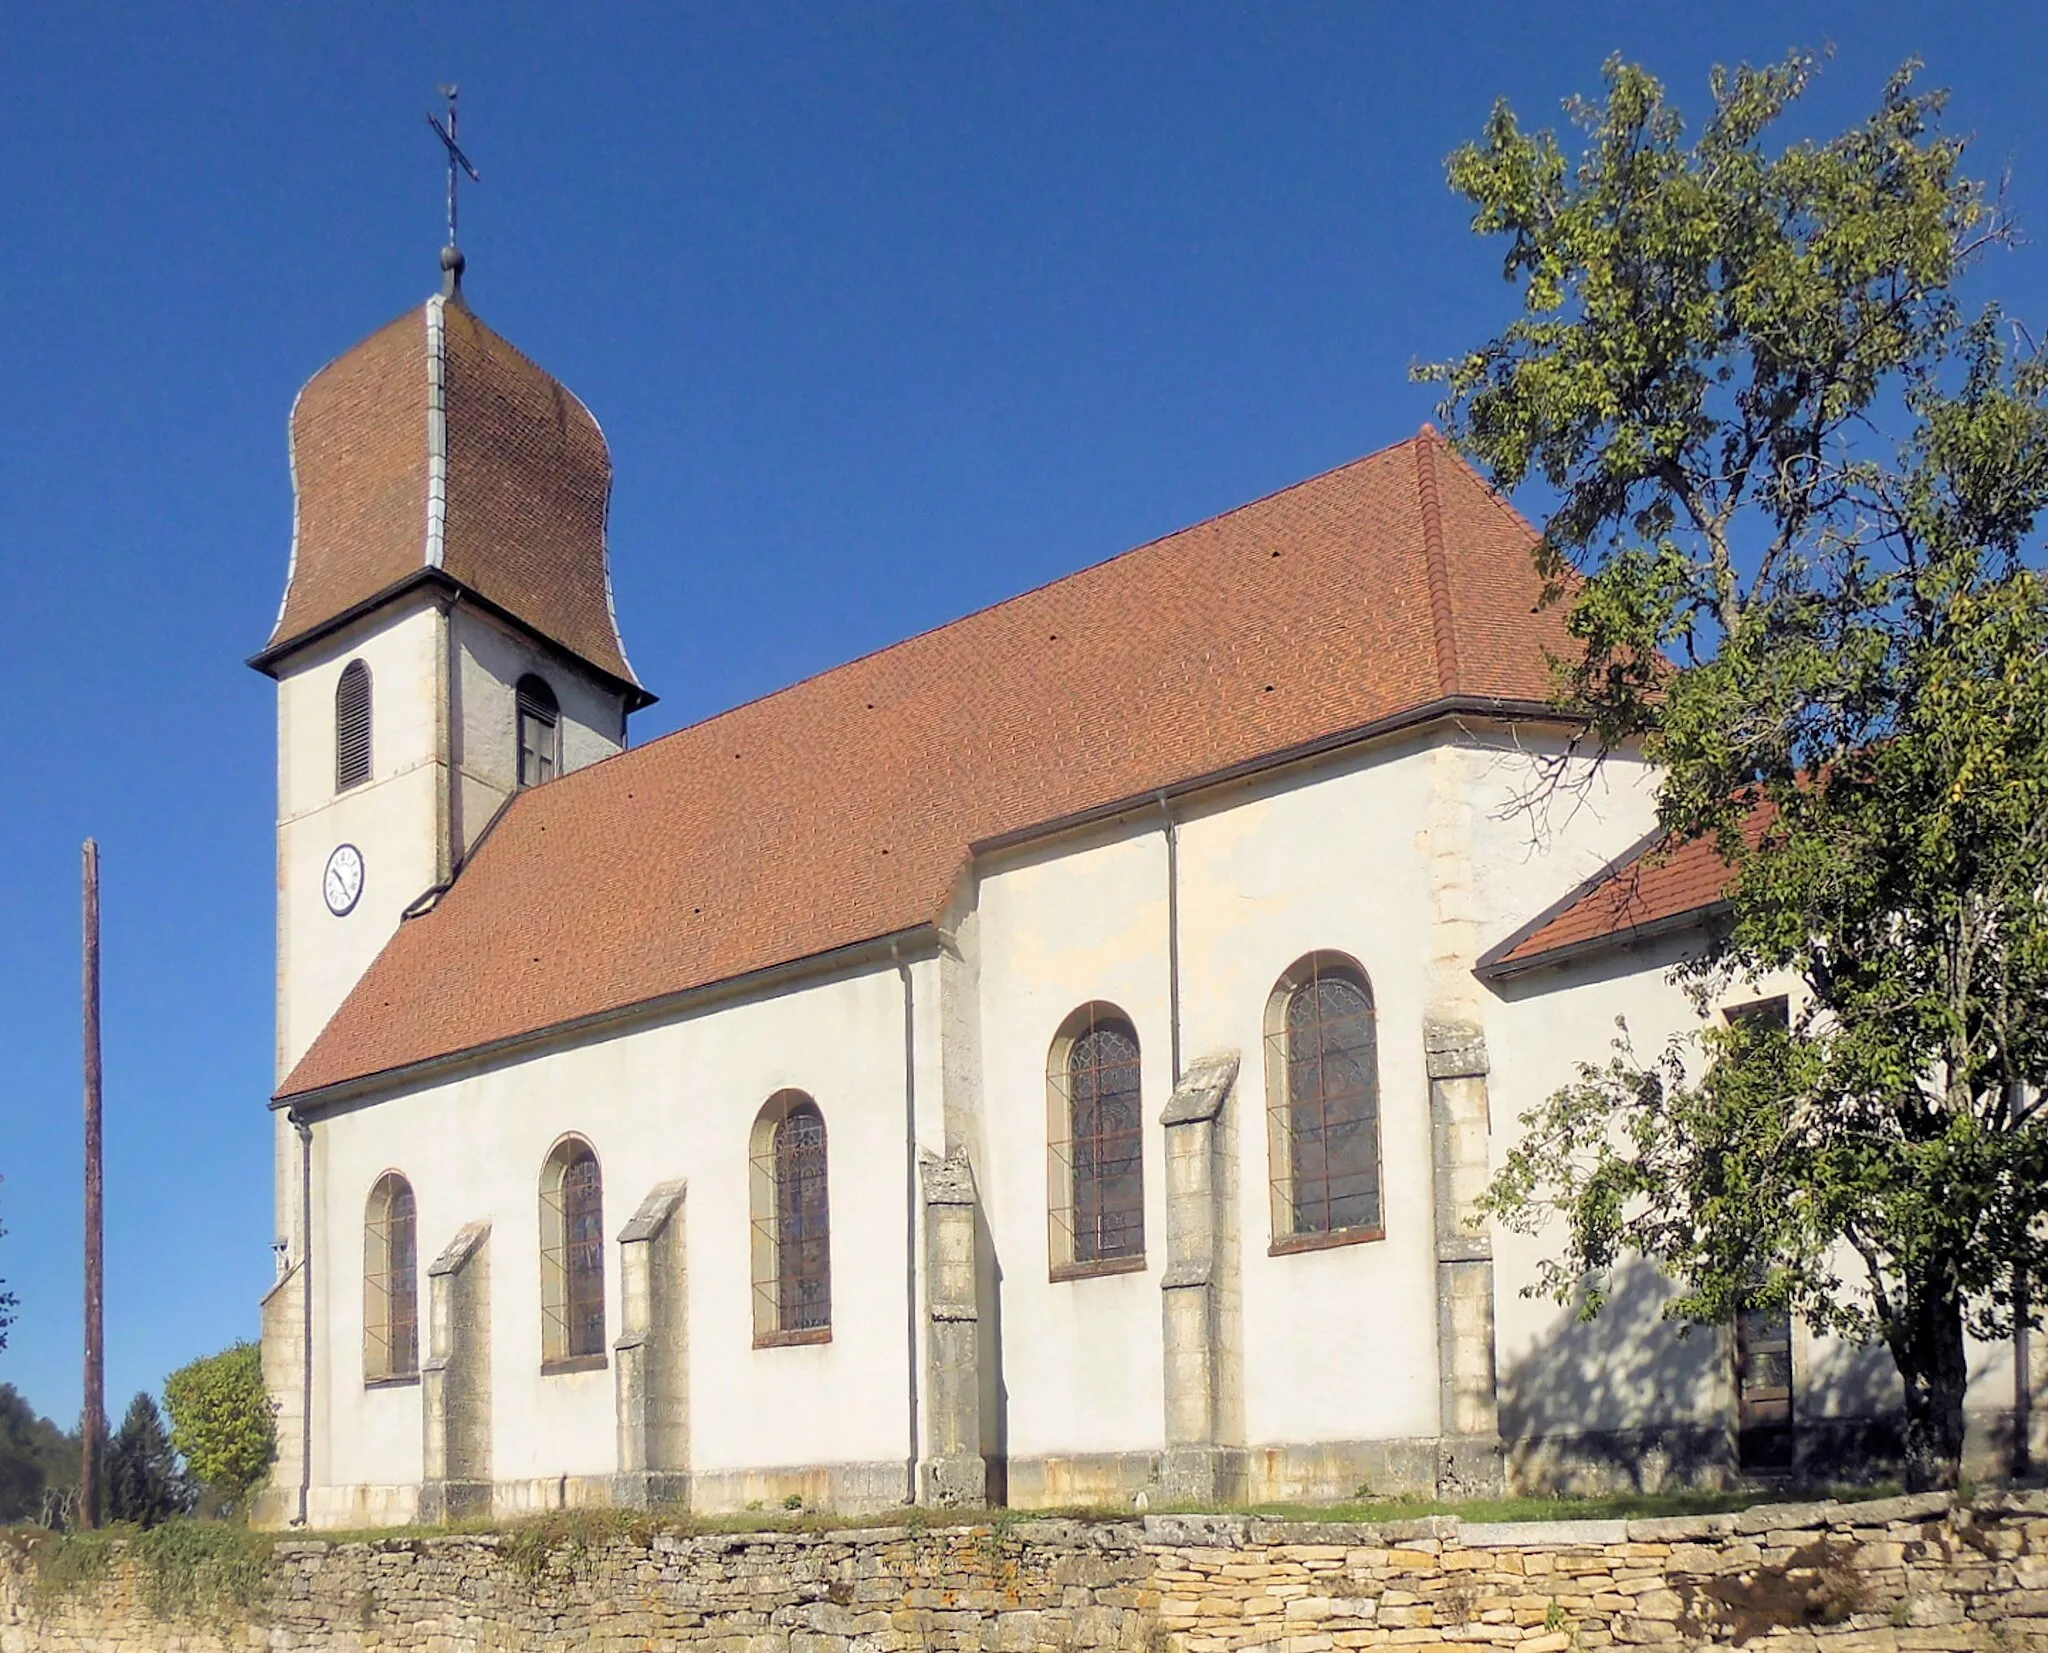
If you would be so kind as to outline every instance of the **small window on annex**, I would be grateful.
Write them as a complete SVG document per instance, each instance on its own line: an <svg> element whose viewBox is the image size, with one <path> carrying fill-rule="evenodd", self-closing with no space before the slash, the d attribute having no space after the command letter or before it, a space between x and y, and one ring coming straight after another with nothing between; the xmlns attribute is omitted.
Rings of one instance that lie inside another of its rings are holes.
<svg viewBox="0 0 2048 1653"><path fill-rule="evenodd" d="M418 1337L416 1216L413 1190L405 1177L394 1171L382 1175L374 1186L366 1206L364 1244L364 1379L369 1383L413 1380L418 1376Z"/></svg>
<svg viewBox="0 0 2048 1653"><path fill-rule="evenodd" d="M827 1140L825 1123L816 1102L800 1091L788 1090L773 1096L757 1116L750 1142L751 1243L755 1347L829 1341L831 1302Z"/></svg>
<svg viewBox="0 0 2048 1653"><path fill-rule="evenodd" d="M581 1138L567 1137L551 1151L543 1171L540 1197L543 1370L582 1370L605 1364L604 1251L601 1172L594 1151Z"/></svg>
<svg viewBox="0 0 2048 1653"><path fill-rule="evenodd" d="M1057 1280L1144 1267L1143 1123L1139 1040L1128 1017L1111 1004L1090 1003L1071 1014L1052 1043L1048 1061L1048 1197L1051 1276Z"/></svg>
<svg viewBox="0 0 2048 1653"><path fill-rule="evenodd" d="M557 698L548 683L536 674L521 676L516 686L517 748L517 782L520 787L535 786L553 778L560 768L560 716Z"/></svg>
<svg viewBox="0 0 2048 1653"><path fill-rule="evenodd" d="M372 687L370 671L362 660L351 661L341 673L335 695L335 791L343 792L370 779L372 764Z"/></svg>
<svg viewBox="0 0 2048 1653"><path fill-rule="evenodd" d="M1299 961L1280 979L1269 1002L1266 1021L1266 1060L1273 1251L1280 1252L1380 1238L1384 1235L1380 1156L1380 1112L1374 1005L1368 978L1352 958L1321 951Z"/></svg>

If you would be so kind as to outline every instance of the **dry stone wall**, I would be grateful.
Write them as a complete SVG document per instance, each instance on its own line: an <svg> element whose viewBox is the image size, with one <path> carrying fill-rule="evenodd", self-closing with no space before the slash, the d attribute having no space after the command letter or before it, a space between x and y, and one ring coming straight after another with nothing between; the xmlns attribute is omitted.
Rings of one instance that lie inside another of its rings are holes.
<svg viewBox="0 0 2048 1653"><path fill-rule="evenodd" d="M1444 1517L1375 1527L1176 1515L1100 1524L1047 1520L948 1529L693 1535L655 1530L600 1539L523 1534L278 1542L239 1600L187 1588L174 1603L133 1553L115 1552L97 1576L54 1582L26 1543L0 1543L0 1653L93 1649L132 1653L380 1649L416 1653L567 1646L613 1653L661 1647L723 1653L1022 1653L1331 1653L1355 1648L1425 1646L1563 1653L1602 1648L1756 1647L1770 1653L1904 1653L1915 1650L2048 1651L2048 1494L1996 1494L1959 1507L1945 1496L1761 1507L1737 1514L1678 1519L1485 1525Z"/></svg>

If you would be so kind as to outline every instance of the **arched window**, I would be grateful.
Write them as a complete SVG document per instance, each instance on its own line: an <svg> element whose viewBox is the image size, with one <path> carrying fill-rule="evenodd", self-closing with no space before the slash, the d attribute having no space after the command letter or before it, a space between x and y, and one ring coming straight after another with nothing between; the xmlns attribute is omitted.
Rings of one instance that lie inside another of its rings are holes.
<svg viewBox="0 0 2048 1653"><path fill-rule="evenodd" d="M366 1205L364 1243L364 1378L368 1382L414 1379L418 1374L418 1333L416 1216L413 1190L406 1178L393 1170L378 1178Z"/></svg>
<svg viewBox="0 0 2048 1653"><path fill-rule="evenodd" d="M335 694L335 791L345 791L370 779L372 759L372 690L370 671L362 660L352 660L342 671Z"/></svg>
<svg viewBox="0 0 2048 1653"><path fill-rule="evenodd" d="M1383 1236L1375 1016L1369 981L1355 962L1341 955L1319 952L1300 961L1282 977L1270 1001L1267 1018L1267 1076L1273 1237L1276 1250Z"/></svg>
<svg viewBox="0 0 2048 1653"><path fill-rule="evenodd" d="M1142 1267L1144 1252L1142 1113L1140 1050L1130 1019L1113 1006L1095 1002L1072 1013L1053 1042L1048 1060L1050 1252L1054 1279Z"/></svg>
<svg viewBox="0 0 2048 1653"><path fill-rule="evenodd" d="M554 777L559 768L559 708L556 696L546 681L532 673L519 678L516 688L517 727L517 779L520 787L538 785Z"/></svg>
<svg viewBox="0 0 2048 1653"><path fill-rule="evenodd" d="M604 1254L601 1172L592 1148L579 1138L567 1137L551 1152L543 1172L541 1192L543 1367L601 1365L604 1359L605 1317L603 1280Z"/></svg>
<svg viewBox="0 0 2048 1653"><path fill-rule="evenodd" d="M799 1091L784 1091L771 1098L755 1121L750 1152L755 1345L828 1341L831 1321L829 1211L826 1125L814 1100Z"/></svg>

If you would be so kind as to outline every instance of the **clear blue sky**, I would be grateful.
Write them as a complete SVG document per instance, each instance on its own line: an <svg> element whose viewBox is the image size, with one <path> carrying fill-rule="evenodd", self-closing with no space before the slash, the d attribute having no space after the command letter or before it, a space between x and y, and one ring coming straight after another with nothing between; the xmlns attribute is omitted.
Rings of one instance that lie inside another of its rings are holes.
<svg viewBox="0 0 2048 1653"><path fill-rule="evenodd" d="M463 213L478 312L572 386L602 420L617 462L612 543L619 612L635 663L663 702L635 723L642 740L1403 437L1431 411L1406 369L1487 337L1509 313L1494 251L1469 236L1440 164L1500 94L1544 120L1617 49L1646 61L1698 110L1708 65L1831 40L1839 49L1802 122L1833 130L1865 109L1896 62L1919 52L2023 218L2048 237L2048 38L2035 0L1995 5L1114 5L105 5L15 6L0 59L0 1191L0 1271L24 1300L0 1374L67 1423L79 1407L78 843L96 833L105 852L110 1411L184 1360L250 1334L271 1275L272 686L241 664L268 633L291 534L284 423L295 390L322 363L435 288L443 180L423 115L437 78L462 82L465 137L485 176ZM2048 253L2034 246L2002 259L1993 283L2036 326L2048 318Z"/></svg>

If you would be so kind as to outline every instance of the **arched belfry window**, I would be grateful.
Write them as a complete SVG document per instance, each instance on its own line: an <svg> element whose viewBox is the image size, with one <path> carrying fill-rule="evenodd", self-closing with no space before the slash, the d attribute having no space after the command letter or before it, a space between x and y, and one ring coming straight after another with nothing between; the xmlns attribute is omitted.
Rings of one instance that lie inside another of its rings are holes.
<svg viewBox="0 0 2048 1653"><path fill-rule="evenodd" d="M418 1336L416 1214L413 1190L405 1177L393 1170L378 1178L366 1204L364 1242L364 1378L371 1383L412 1379L418 1376Z"/></svg>
<svg viewBox="0 0 2048 1653"><path fill-rule="evenodd" d="M753 1303L756 1346L829 1341L831 1320L830 1247L826 1124L816 1103L801 1091L784 1091L771 1098L757 1117L750 1144Z"/></svg>
<svg viewBox="0 0 2048 1653"><path fill-rule="evenodd" d="M347 790L370 779L372 759L372 688L370 670L362 660L352 660L342 671L335 694L335 783L337 792Z"/></svg>
<svg viewBox="0 0 2048 1653"><path fill-rule="evenodd" d="M604 1251L601 1172L593 1149L580 1138L567 1137L555 1146L544 1167L541 1186L542 1367L573 1370L603 1364L605 1336Z"/></svg>
<svg viewBox="0 0 2048 1653"><path fill-rule="evenodd" d="M534 786L553 778L560 768L560 718L558 700L548 683L536 674L522 675L516 686L517 749L517 779L520 787Z"/></svg>
<svg viewBox="0 0 2048 1653"><path fill-rule="evenodd" d="M1266 1031L1269 1151L1274 1249L1287 1250L1384 1236L1380 1152L1380 1107L1374 1005L1368 978L1355 961L1336 953L1316 953L1302 959L1281 978L1269 1002Z"/></svg>
<svg viewBox="0 0 2048 1653"><path fill-rule="evenodd" d="M1048 1107L1050 1252L1054 1278L1142 1268L1144 1256L1143 1130L1140 1048L1132 1022L1114 1006L1095 1002L1072 1013L1054 1040L1048 1057Z"/></svg>

